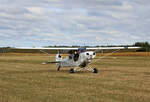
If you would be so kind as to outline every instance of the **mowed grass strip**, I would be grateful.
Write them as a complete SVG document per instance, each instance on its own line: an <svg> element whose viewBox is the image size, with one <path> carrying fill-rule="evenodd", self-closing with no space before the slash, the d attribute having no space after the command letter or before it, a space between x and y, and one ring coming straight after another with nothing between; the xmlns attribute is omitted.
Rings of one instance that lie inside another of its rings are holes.
<svg viewBox="0 0 150 102"><path fill-rule="evenodd" d="M58 72L57 71L55 64L50 64L42 65L41 63L49 58L45 56L1 56L0 59L0 102L78 102L135 102L150 102L150 72L149 65L150 67L149 57L145 57L139 56L141 57L127 56L107 57L97 62L90 65L99 69L99 74L94 74L90 72L80 72L72 74L69 73L69 68L65 68ZM50 60L55 60L52 56Z"/></svg>

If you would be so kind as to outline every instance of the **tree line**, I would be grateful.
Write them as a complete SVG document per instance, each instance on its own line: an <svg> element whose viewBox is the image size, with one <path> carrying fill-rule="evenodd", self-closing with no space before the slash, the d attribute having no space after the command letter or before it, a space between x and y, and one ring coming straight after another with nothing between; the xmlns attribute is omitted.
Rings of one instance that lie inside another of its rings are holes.
<svg viewBox="0 0 150 102"><path fill-rule="evenodd" d="M147 42L137 42L133 45L136 46L140 47L142 48L137 51L146 52L150 52L150 44Z"/></svg>
<svg viewBox="0 0 150 102"><path fill-rule="evenodd" d="M135 51L142 52L150 52L150 43L146 42L136 42L135 44L131 45L116 45L118 46L114 45L100 46L75 46L77 45L71 46L43 46L46 47L86 47L84 48L89 47L124 47L129 46L127 47L132 47L137 46L142 48ZM0 47L0 53L4 52L2 53L6 52L13 51L9 49L12 47ZM31 49L31 51L32 51L32 50ZM27 52L28 52L28 51L27 50ZM30 52L30 51L29 50L29 52Z"/></svg>

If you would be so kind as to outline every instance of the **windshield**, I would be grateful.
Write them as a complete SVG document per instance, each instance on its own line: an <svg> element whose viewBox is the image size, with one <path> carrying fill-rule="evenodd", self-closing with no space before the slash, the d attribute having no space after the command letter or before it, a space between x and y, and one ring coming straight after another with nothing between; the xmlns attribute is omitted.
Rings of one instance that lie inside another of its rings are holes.
<svg viewBox="0 0 150 102"><path fill-rule="evenodd" d="M82 54L82 52L86 52L86 48L79 48L78 51L80 51Z"/></svg>

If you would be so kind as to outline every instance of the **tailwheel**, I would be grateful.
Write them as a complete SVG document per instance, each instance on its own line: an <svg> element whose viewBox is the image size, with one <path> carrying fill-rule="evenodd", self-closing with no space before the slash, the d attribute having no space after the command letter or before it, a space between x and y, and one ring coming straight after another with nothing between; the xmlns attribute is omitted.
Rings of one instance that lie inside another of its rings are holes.
<svg viewBox="0 0 150 102"><path fill-rule="evenodd" d="M71 68L69 72L72 73L74 73L75 72L73 68Z"/></svg>
<svg viewBox="0 0 150 102"><path fill-rule="evenodd" d="M98 73L98 71L95 67L93 70L93 73Z"/></svg>

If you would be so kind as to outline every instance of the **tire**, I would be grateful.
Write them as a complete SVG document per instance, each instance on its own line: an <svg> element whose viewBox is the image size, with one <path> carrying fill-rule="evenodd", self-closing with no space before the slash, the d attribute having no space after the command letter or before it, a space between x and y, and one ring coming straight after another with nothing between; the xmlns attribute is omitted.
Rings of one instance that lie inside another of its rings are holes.
<svg viewBox="0 0 150 102"><path fill-rule="evenodd" d="M72 73L74 73L75 72L73 68L71 68L69 72Z"/></svg>
<svg viewBox="0 0 150 102"><path fill-rule="evenodd" d="M93 73L98 73L98 71L95 67L93 70L94 70Z"/></svg>

